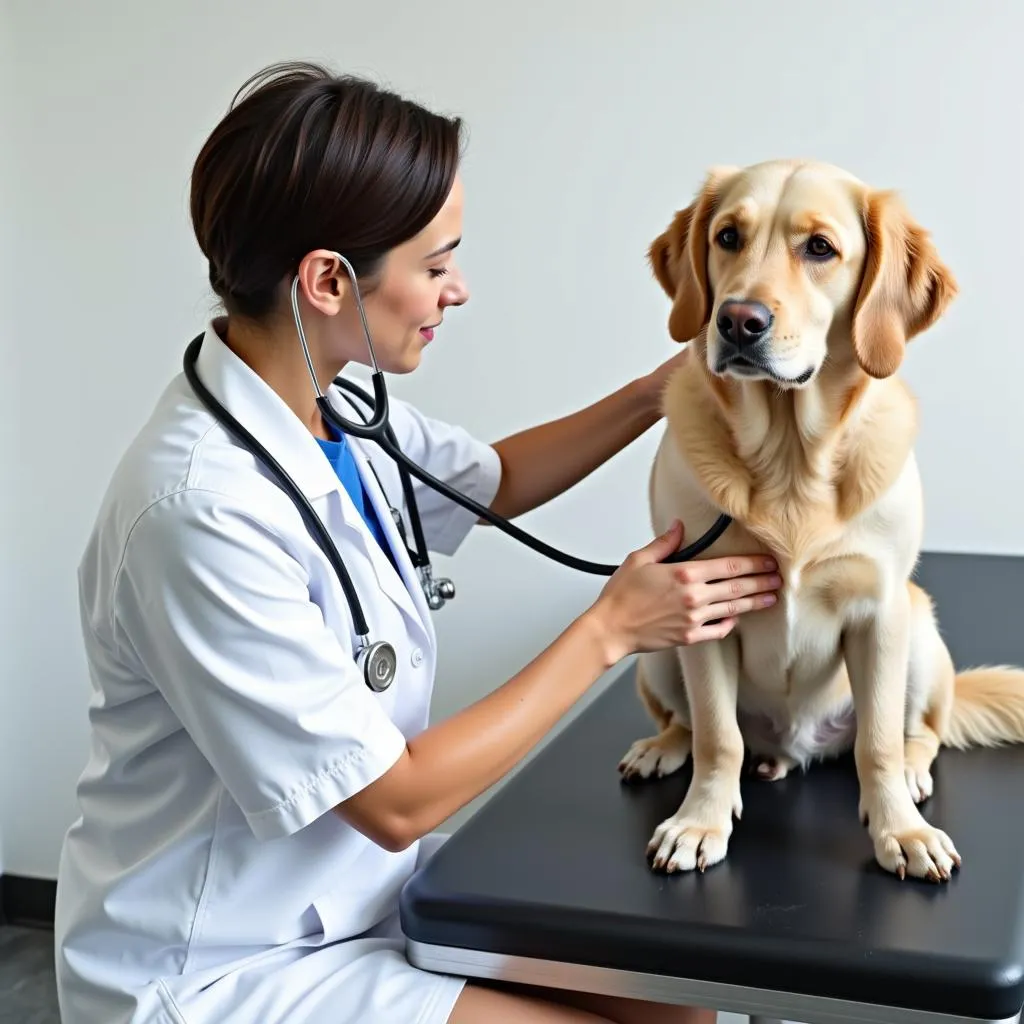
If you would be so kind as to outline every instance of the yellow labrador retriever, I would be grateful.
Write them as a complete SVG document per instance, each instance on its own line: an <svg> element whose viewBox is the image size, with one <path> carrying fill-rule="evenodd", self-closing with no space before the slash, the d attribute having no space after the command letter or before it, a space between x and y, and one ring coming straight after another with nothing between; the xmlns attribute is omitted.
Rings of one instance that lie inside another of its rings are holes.
<svg viewBox="0 0 1024 1024"><path fill-rule="evenodd" d="M647 850L656 870L702 870L725 858L734 818L741 815L740 779L745 746L759 759L758 774L772 780L821 758L853 750L860 788L860 809L881 866L897 874L945 881L961 860L951 838L925 820L917 806L932 793L931 765L941 745L957 747L1024 741L1024 672L1001 667L956 674L926 594L910 580L922 540L922 495L913 449L917 427L915 400L896 375L908 341L936 322L956 294L956 283L927 235L892 193L873 190L839 168L816 163L779 161L711 171L694 203L679 213L649 250L654 275L673 301L667 326L675 341L692 341L691 356L675 374L665 393L666 430L653 464L649 493L654 530L661 532L678 516L694 538L725 511L735 521L702 557L766 551L778 560L784 584L776 606L741 617L726 638L640 658L638 686L659 733L632 745L619 767L628 778L670 774L693 758L693 777L680 808L654 831Z"/></svg>

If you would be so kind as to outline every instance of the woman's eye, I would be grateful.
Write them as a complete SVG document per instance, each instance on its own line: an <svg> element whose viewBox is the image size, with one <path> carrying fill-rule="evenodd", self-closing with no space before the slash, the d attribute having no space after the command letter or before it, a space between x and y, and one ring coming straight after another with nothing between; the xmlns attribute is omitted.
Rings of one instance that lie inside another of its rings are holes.
<svg viewBox="0 0 1024 1024"><path fill-rule="evenodd" d="M732 227L727 227L719 231L716 237L716 241L720 247L729 251L735 251L739 246L739 235L737 230Z"/></svg>
<svg viewBox="0 0 1024 1024"><path fill-rule="evenodd" d="M437 278L441 277L445 275L449 272L447 268L430 268L430 274L432 278Z"/></svg>
<svg viewBox="0 0 1024 1024"><path fill-rule="evenodd" d="M837 254L836 251L830 242L824 236L816 235L810 238L806 245L806 252L808 256L817 259L827 259Z"/></svg>

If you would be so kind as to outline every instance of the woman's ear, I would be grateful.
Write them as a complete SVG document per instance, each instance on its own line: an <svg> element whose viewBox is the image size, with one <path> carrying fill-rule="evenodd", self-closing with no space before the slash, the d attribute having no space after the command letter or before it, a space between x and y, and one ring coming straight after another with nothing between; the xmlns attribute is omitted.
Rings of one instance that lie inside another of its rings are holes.
<svg viewBox="0 0 1024 1024"><path fill-rule="evenodd" d="M653 241L648 251L648 259L655 277L673 303L668 322L669 335L679 343L692 340L709 321L713 299L709 289L707 268L709 224L718 204L724 184L736 170L730 167L710 171L700 191L692 204L677 212L667 229Z"/></svg>
<svg viewBox="0 0 1024 1024"><path fill-rule="evenodd" d="M951 272L941 260L929 234L911 218L893 192L872 192L865 197L863 218L867 247L865 267L854 311L852 336L854 353L861 368L872 378L885 378L896 372L902 362L907 342L937 321L957 295L958 286Z"/></svg>
<svg viewBox="0 0 1024 1024"><path fill-rule="evenodd" d="M350 281L345 267L331 251L318 249L306 254L300 262L297 272L300 289L309 304L325 316L334 316L342 309L346 295L351 289Z"/></svg>

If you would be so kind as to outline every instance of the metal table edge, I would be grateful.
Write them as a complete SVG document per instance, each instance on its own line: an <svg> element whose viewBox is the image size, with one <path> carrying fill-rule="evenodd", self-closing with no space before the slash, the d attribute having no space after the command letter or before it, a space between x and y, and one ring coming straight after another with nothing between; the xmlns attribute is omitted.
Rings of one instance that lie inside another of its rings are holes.
<svg viewBox="0 0 1024 1024"><path fill-rule="evenodd" d="M754 1016L766 1016L809 1024L1021 1024L1022 1014L996 1020L861 1003L802 994L745 987L676 976L652 974L437 945L408 938L406 946L409 963L426 971L470 978L572 990L679 1005L692 1005Z"/></svg>

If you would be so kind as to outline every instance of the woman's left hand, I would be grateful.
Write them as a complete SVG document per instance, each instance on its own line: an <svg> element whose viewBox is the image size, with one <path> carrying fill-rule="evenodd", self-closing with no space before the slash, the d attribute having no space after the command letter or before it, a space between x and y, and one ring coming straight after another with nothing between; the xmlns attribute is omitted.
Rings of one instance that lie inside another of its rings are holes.
<svg viewBox="0 0 1024 1024"><path fill-rule="evenodd" d="M651 402L658 408L658 417L661 418L661 404L664 391L669 379L691 356L688 344L645 377Z"/></svg>

